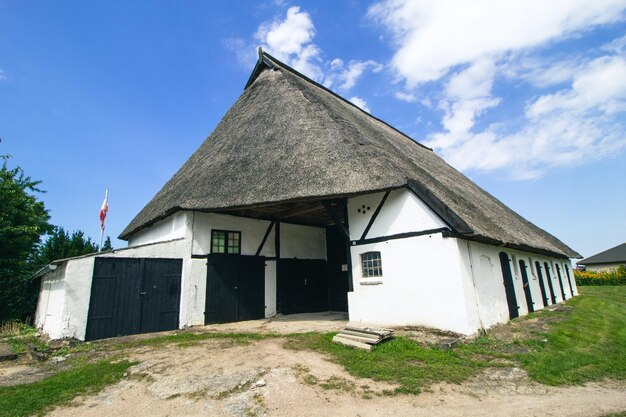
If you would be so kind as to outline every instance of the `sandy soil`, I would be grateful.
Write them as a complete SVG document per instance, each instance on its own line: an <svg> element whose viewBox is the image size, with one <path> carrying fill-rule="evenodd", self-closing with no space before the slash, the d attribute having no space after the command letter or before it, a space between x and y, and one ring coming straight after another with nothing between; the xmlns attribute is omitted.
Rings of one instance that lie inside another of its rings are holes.
<svg viewBox="0 0 626 417"><path fill-rule="evenodd" d="M49 416L306 416L492 416L601 416L611 412L626 410L626 384L611 382L574 387L555 388L533 383L519 368L493 369L461 385L439 384L417 396L383 396L381 391L395 388L386 384L352 377L340 366L328 361L323 355L309 351L293 351L283 348L283 339L268 339L242 346L231 341L210 339L191 346L177 346L140 348L129 352L130 359L139 361L123 380L96 395L77 399L72 405L54 410Z"/></svg>

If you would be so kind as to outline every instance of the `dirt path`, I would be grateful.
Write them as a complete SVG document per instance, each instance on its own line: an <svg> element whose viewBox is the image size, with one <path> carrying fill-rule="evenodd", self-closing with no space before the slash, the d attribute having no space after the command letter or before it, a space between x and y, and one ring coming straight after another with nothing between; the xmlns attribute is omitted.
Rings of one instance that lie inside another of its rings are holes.
<svg viewBox="0 0 626 417"><path fill-rule="evenodd" d="M613 412L626 410L626 384L608 383L562 388L547 387L530 381L522 370L515 368L491 370L461 385L439 384L418 396L384 396L381 392L395 387L365 379L354 379L340 366L330 362L322 355L314 352L285 350L281 339L267 339L242 346L230 340L209 339L192 346L174 346L136 349L130 352L130 358L139 362L122 381L95 396L80 398L71 405L53 411L49 416L235 416L239 417L258 416L471 416L600 416Z"/></svg>

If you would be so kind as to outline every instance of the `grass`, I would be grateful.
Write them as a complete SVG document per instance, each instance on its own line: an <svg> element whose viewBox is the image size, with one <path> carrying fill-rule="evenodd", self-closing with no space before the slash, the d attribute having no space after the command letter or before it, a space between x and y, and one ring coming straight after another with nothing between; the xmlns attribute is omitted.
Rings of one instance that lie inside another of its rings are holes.
<svg viewBox="0 0 626 417"><path fill-rule="evenodd" d="M35 345L39 350L47 348L46 344L40 341L38 337L36 336L37 330L33 327L19 321L5 321L0 324L0 339L4 339L9 346L13 351L13 352L18 354L26 352L28 345L31 344Z"/></svg>
<svg viewBox="0 0 626 417"><path fill-rule="evenodd" d="M354 349L332 342L333 333L325 334L310 333L301 335L294 335L286 342L286 347L293 349L309 349L328 353L337 362L345 367L352 376L396 383L400 386L394 392L416 394L425 387L435 382L442 381L458 383L477 373L491 362L474 358L465 352L454 350L445 351L434 348L419 347L413 340L403 337L399 337L376 346L369 352Z"/></svg>
<svg viewBox="0 0 626 417"><path fill-rule="evenodd" d="M580 289L581 296L571 299L567 304L573 308L565 320L556 322L549 333L541 335L547 342L539 342L537 338L526 340L531 351L526 354L516 356L522 366L529 374L531 378L548 385L579 384L590 381L608 378L622 380L626 378L626 286L613 286L611 287L585 287Z"/></svg>
<svg viewBox="0 0 626 417"><path fill-rule="evenodd" d="M430 384L441 381L460 383L488 367L522 366L533 380L550 385L570 385L609 378L623 381L626 377L626 286L588 287L580 289L582 295L567 302L568 311L542 311L517 321L518 333L524 333L519 340L505 342L486 333L474 341L451 350L442 350L417 345L412 339L400 337L373 347L371 352L355 350L345 346L332 343L333 334L316 334L292 335L285 346L292 349L310 349L327 353L336 362L344 366L348 372L355 376L398 384L398 388L393 393L418 393ZM549 324L544 332L523 332L528 327L522 322L530 318L549 319Z"/></svg>
<svg viewBox="0 0 626 417"><path fill-rule="evenodd" d="M0 417L18 417L36 415L41 415L52 407L69 402L79 395L97 393L105 386L119 381L127 370L133 364L127 361L116 362L101 361L79 365L69 370L59 372L40 381L27 384L5 387L0 387Z"/></svg>

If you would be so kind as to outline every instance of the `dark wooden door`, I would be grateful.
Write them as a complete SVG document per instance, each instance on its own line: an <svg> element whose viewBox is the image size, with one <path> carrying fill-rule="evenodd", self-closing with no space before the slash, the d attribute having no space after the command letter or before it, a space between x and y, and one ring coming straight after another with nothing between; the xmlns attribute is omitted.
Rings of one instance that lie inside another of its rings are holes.
<svg viewBox="0 0 626 417"><path fill-rule="evenodd" d="M156 332L178 328L180 302L181 282L182 260L158 259L145 259L143 275L141 296L142 300L141 307L141 326L140 333Z"/></svg>
<svg viewBox="0 0 626 417"><path fill-rule="evenodd" d="M238 255L218 254L210 254L207 259L207 278L205 316L205 324L223 323L264 318L265 314L265 261L264 257Z"/></svg>
<svg viewBox="0 0 626 417"><path fill-rule="evenodd" d="M544 265L546 277L551 298L552 304L554 304L557 302L550 271L550 268L547 262L544 262Z"/></svg>
<svg viewBox="0 0 626 417"><path fill-rule="evenodd" d="M549 306L549 302L548 297L546 291L545 284L543 276L541 269L542 268L540 262L536 261L535 263L535 267L537 272L537 276L539 283L542 299L543 307Z"/></svg>
<svg viewBox="0 0 626 417"><path fill-rule="evenodd" d="M524 260L519 260L520 271L522 278L523 286L528 312L534 312L534 303L532 298L527 271L527 266Z"/></svg>
<svg viewBox="0 0 626 417"><path fill-rule="evenodd" d="M95 258L86 334L86 340L92 340L155 331L172 330L178 328L182 260L178 259L116 258Z"/></svg>
<svg viewBox="0 0 626 417"><path fill-rule="evenodd" d="M328 288L326 270L328 268L325 260L279 259L277 267L277 303L278 311L283 314L292 314L299 313L327 311L329 306L328 301Z"/></svg>
<svg viewBox="0 0 626 417"><path fill-rule="evenodd" d="M556 268L556 270L560 288L563 301L564 300L566 300L566 295L563 282L561 272L560 267L557 263Z"/></svg>
<svg viewBox="0 0 626 417"><path fill-rule="evenodd" d="M328 295L328 302L329 310L348 312L348 302L347 295L349 288L350 273L348 267L347 253L345 240L340 234L336 226L326 228L327 267Z"/></svg>
<svg viewBox="0 0 626 417"><path fill-rule="evenodd" d="M503 277L503 280L508 307L510 319L517 318L519 314L515 291L514 284L509 257L505 252L500 252L499 256L500 260Z"/></svg>

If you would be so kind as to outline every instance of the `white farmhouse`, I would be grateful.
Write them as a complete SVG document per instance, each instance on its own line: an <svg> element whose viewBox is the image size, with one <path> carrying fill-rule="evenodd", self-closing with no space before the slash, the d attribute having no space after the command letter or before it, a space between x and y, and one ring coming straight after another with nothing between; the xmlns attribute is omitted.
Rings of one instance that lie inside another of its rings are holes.
<svg viewBox="0 0 626 417"><path fill-rule="evenodd" d="M626 267L626 243L621 244L581 260L578 262L578 266L584 266L587 271L594 272L608 272L617 270L621 266Z"/></svg>
<svg viewBox="0 0 626 417"><path fill-rule="evenodd" d="M35 323L53 338L91 339L304 312L347 311L351 321L393 325L420 325L469 334L577 295L569 259L581 256L556 238L524 219L443 161L433 151L262 51L243 93L209 137L119 236L130 243L127 249L55 262L39 274L42 289Z"/></svg>

